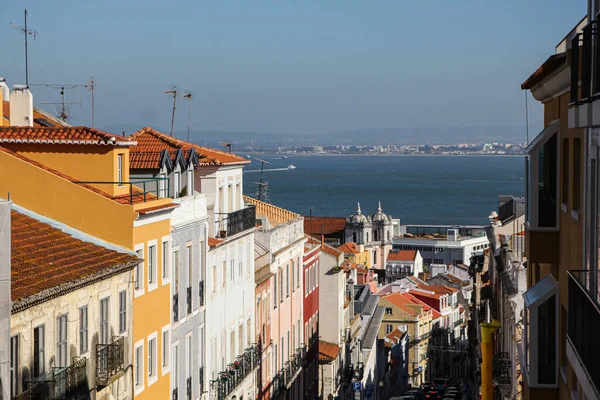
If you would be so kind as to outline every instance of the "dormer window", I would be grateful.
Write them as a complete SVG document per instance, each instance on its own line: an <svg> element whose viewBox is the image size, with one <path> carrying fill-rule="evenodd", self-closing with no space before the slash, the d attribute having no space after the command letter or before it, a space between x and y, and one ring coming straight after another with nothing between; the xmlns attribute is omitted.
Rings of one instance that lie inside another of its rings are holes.
<svg viewBox="0 0 600 400"><path fill-rule="evenodd" d="M188 195L193 195L194 189L194 183L193 166L190 166L187 171L187 189Z"/></svg>
<svg viewBox="0 0 600 400"><path fill-rule="evenodd" d="M175 173L174 171L174 180L173 187L174 189L173 198L178 198L181 190L181 175L180 171L176 171Z"/></svg>
<svg viewBox="0 0 600 400"><path fill-rule="evenodd" d="M531 231L554 231L558 229L559 170L558 156L559 152L559 135L560 121L556 120L547 125L544 129L527 148L526 169L527 222Z"/></svg>

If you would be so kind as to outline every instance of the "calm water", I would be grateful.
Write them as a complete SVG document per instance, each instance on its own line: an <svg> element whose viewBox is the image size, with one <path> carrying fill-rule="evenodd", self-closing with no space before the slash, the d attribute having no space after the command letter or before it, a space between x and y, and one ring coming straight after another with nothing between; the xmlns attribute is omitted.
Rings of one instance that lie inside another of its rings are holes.
<svg viewBox="0 0 600 400"><path fill-rule="evenodd" d="M277 156L262 156L271 163L265 166L265 180L269 182L269 198L274 205L308 216L310 207L314 207L313 215L326 216L348 216L356 210L356 202L360 201L363 213L373 214L377 207L377 201L381 201L383 211L401 220L402 224L485 224L490 211L497 209L497 195L524 196L524 162L522 157L490 156L289 156L288 160ZM246 194L255 195L256 187L253 183L260 179L260 172L251 172L260 168L260 163L254 160L246 168L244 180ZM268 171L272 169L285 168L290 164L296 165L297 169Z"/></svg>

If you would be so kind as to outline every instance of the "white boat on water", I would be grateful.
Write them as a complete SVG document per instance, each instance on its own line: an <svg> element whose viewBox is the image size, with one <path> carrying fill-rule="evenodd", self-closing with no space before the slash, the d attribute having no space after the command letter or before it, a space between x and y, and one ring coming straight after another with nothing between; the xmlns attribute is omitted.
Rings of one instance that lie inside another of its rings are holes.
<svg viewBox="0 0 600 400"><path fill-rule="evenodd" d="M293 165L291 163L288 167L288 170L292 169L296 169L297 168Z"/></svg>

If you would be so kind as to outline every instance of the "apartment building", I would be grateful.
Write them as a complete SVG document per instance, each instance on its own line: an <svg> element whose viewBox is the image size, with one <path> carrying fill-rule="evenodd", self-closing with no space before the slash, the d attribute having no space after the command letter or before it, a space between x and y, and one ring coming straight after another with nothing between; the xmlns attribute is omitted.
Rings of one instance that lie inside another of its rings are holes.
<svg viewBox="0 0 600 400"><path fill-rule="evenodd" d="M304 388L305 398L310 399L317 398L319 391L318 385L319 381L319 283L318 279L319 273L321 243L311 238L307 235L304 247L303 264L303 288L304 293L303 308L304 338L307 350L303 365L304 375Z"/></svg>
<svg viewBox="0 0 600 400"><path fill-rule="evenodd" d="M266 260L254 276L259 278L256 282L257 307L262 307L263 314L257 324L260 328L259 335L264 336L261 358L265 358L272 368L264 368L261 372L261 398L296 399L304 399L304 358L306 354L305 327L303 315L304 300L303 261L305 244L307 240L304 234L302 216L261 201L245 196L244 200L256 208L256 216L259 227L255 233L255 253L258 263L261 258ZM272 302L267 302L270 293L272 293ZM270 327L270 333L266 333L266 327ZM268 345L266 339L267 335L269 339Z"/></svg>
<svg viewBox="0 0 600 400"><path fill-rule="evenodd" d="M555 52L520 86L544 105L544 128L529 144L525 163L526 183L525 251L527 259L527 281L529 289L524 293L523 341L517 348L524 383L523 394L526 399L600 398L600 372L596 348L600 345L595 327L600 326L600 309L598 295L598 240L596 232L598 221L598 165L597 161L598 141L596 98L600 81L596 76L598 39L596 16L600 10L598 1L589 1L587 14L556 47Z"/></svg>
<svg viewBox="0 0 600 400"><path fill-rule="evenodd" d="M1 265L10 272L12 283L11 292L12 308L10 318L10 379L6 380L11 398L74 398L81 396L100 398L133 399L133 379L140 378L137 367L134 374L127 373L125 368L132 363L133 333L133 302L134 288L131 282L132 271L142 262L134 251L120 247L72 228L60 222L33 212L13 203L10 218L5 220L10 230L11 249L9 262Z"/></svg>
<svg viewBox="0 0 600 400"><path fill-rule="evenodd" d="M173 397L193 399L202 398L208 387L205 374L205 340L206 336L205 293L206 269L208 246L208 229L207 196L196 191L195 182L198 168L202 157L191 144L180 141L147 126L131 135L129 139L137 143L129 148L130 176L142 182L146 189L173 198L173 203L180 205L171 214L170 224L171 230L170 238L163 238L161 245L162 262L164 266L162 280L170 282L171 288L170 304L171 314L171 326L161 332L165 339L171 342L171 347L164 350L163 357L169 360L171 379L171 391Z"/></svg>

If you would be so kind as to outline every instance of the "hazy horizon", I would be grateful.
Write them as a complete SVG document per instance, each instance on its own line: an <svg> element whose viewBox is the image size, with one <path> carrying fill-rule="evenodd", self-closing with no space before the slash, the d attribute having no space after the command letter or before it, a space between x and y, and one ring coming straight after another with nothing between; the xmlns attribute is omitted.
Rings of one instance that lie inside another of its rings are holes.
<svg viewBox="0 0 600 400"><path fill-rule="evenodd" d="M292 4L272 0L249 3L243 1L178 3L171 4L150 0L140 5L111 1L91 3L6 0L0 3L0 30L3 40L3 60L0 71L10 85L25 83L23 34L9 26L10 22L23 26L23 7L29 8L28 26L40 34L29 40L30 84L85 84L93 73L96 81L96 126L149 125L165 130L170 126L172 99L163 92L173 84L179 85L175 129L181 133L187 129L188 104L180 95L186 91L192 91L192 131L263 132L312 135L346 131L424 127L514 127L525 132L525 93L519 85L554 52L553 43L558 43L586 13L586 2L580 0L566 4L557 0L510 1L484 4L460 0L427 4L382 0L374 4L355 1L309 1ZM73 125L91 125L90 93L84 88L66 89L66 101L83 103L69 107ZM39 103L60 100L60 91L41 86L32 86L35 104L54 114L54 107ZM529 96L530 140L541 130L542 105Z"/></svg>

